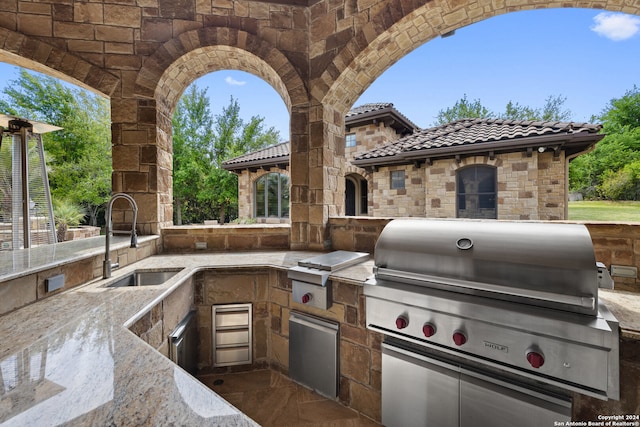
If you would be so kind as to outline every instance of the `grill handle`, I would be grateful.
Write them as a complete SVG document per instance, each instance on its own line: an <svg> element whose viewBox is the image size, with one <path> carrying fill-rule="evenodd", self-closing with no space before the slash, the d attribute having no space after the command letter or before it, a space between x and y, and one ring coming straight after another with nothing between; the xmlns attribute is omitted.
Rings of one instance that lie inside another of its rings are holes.
<svg viewBox="0 0 640 427"><path fill-rule="evenodd" d="M473 294L482 291L495 293L510 297L515 297L539 300L557 304L563 304L590 310L595 310L596 299L592 297L583 297L539 291L528 289L524 290L518 288L486 283L481 283L470 281L430 275L414 273L380 267L375 267L375 276L377 280L398 281L420 285L428 282L431 287L435 285L442 284L441 289L445 289L453 287L460 289L471 290Z"/></svg>

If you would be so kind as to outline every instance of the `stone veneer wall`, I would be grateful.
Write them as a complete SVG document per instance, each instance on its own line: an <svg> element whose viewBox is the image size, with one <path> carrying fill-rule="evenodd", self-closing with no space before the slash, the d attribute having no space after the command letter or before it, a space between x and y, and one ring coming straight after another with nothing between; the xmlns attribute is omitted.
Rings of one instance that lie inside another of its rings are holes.
<svg viewBox="0 0 640 427"><path fill-rule="evenodd" d="M4 314L37 301L60 293L93 280L102 276L104 253L92 257L70 262L66 264L2 282L0 282L0 316ZM159 239L154 239L140 244L138 248L131 248L127 247L112 251L111 260L119 259L121 267L159 253ZM45 280L60 274L65 274L65 283L63 288L50 292L45 291Z"/></svg>
<svg viewBox="0 0 640 427"><path fill-rule="evenodd" d="M275 250L279 249L286 250L290 248L290 226L286 224L246 225L225 224L209 226L198 225L186 226L175 226L167 227L162 230L162 244L164 253L183 253L256 250L256 249ZM206 246L203 248L197 247L196 244Z"/></svg>
<svg viewBox="0 0 640 427"><path fill-rule="evenodd" d="M168 337L178 324L190 311L194 309L194 279L191 277L146 313L128 329L134 333L166 357L169 357L169 342Z"/></svg>
<svg viewBox="0 0 640 427"><path fill-rule="evenodd" d="M239 210L238 214L239 218L254 218L254 207L255 202L254 193L254 184L257 179L266 174L271 173L280 173L288 176L290 175L288 169L282 169L273 167L268 170L261 169L254 172L247 170L243 170L238 176L238 204ZM289 218L255 218L259 222L263 223L264 222L268 223L271 221L278 223L289 223Z"/></svg>
<svg viewBox="0 0 640 427"><path fill-rule="evenodd" d="M371 216L411 216L441 218L456 218L456 173L459 169L473 165L489 165L497 168L497 184L498 196L497 205L498 219L509 220L559 220L565 217L565 168L564 153L557 157L553 157L553 152L540 153L536 151L529 156L525 153L510 153L497 155L492 159L486 156L464 157L458 163L455 159L438 160L429 166L423 164L420 168L410 165L382 167L374 173L372 193L373 204ZM397 190L390 189L390 174L391 170L405 170L405 189Z"/></svg>
<svg viewBox="0 0 640 427"><path fill-rule="evenodd" d="M198 321L201 347L199 352L200 372L232 372L270 367L288 375L289 361L289 313L294 310L311 314L340 323L340 390L338 398L340 402L379 422L381 418L381 335L366 329L365 318L365 302L361 286L345 283L329 283L333 288L333 306L328 310L321 310L301 305L292 301L291 280L287 278L287 270L263 269L217 269L198 273L195 282L195 299L198 311ZM211 306L218 304L247 303L253 303L253 364L216 368L212 368L212 331Z"/></svg>
<svg viewBox="0 0 640 427"><path fill-rule="evenodd" d="M269 330L270 326L269 305L269 285L275 272L271 269L265 269L237 268L233 269L222 269L208 270L197 273L195 277L195 302L197 310L198 324L198 330L200 341L198 358L199 364L198 368L200 373L215 372L232 372L268 368L271 354L270 349ZM252 364L217 368L213 368L212 315L212 305L237 303L252 303Z"/></svg>

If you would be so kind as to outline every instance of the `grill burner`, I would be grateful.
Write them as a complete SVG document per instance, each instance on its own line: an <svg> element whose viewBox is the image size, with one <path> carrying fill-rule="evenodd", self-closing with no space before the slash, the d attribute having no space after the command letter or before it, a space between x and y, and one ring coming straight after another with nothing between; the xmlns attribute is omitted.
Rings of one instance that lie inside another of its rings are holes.
<svg viewBox="0 0 640 427"><path fill-rule="evenodd" d="M585 226L573 224L460 220L394 220L385 227L376 245L374 275L365 284L367 327L410 345L460 360L466 364L536 385L545 384L556 390L574 391L606 400L619 398L619 337L617 320L598 299L598 287L612 288L612 281L604 266L596 264L591 239Z"/></svg>

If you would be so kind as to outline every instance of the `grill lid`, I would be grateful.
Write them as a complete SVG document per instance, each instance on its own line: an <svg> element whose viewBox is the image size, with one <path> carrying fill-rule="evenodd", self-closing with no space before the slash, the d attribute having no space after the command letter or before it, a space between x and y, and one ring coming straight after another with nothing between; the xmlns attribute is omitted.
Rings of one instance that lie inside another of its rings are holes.
<svg viewBox="0 0 640 427"><path fill-rule="evenodd" d="M520 302L592 315L597 315L598 273L591 238L585 226L577 224L467 220L400 220L391 221L380 234L375 251L375 280L379 284L385 280L402 282L452 291Z"/></svg>

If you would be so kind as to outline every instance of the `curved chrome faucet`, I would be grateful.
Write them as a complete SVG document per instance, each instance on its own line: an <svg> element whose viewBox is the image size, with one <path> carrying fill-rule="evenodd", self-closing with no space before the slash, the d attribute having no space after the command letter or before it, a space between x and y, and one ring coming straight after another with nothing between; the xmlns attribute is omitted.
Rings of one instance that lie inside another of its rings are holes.
<svg viewBox="0 0 640 427"><path fill-rule="evenodd" d="M112 264L110 258L110 238L112 234L112 208L115 201L120 198L123 198L130 202L133 212L133 219L131 235L131 248L137 247L136 223L138 207L133 197L125 193L116 193L111 198L108 204L106 215L105 244L105 258L103 264L103 278L107 278L111 277L111 270L119 267L119 259L116 263Z"/></svg>

